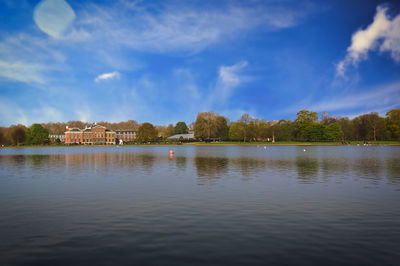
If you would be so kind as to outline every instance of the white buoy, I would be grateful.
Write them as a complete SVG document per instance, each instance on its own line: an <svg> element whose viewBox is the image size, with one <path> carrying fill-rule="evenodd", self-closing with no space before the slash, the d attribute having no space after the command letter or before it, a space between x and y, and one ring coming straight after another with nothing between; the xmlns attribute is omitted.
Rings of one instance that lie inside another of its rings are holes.
<svg viewBox="0 0 400 266"><path fill-rule="evenodd" d="M303 152L307 151L305 150L307 149L303 149Z"/></svg>
<svg viewBox="0 0 400 266"><path fill-rule="evenodd" d="M268 147L264 146L264 150L268 149L266 148Z"/></svg>

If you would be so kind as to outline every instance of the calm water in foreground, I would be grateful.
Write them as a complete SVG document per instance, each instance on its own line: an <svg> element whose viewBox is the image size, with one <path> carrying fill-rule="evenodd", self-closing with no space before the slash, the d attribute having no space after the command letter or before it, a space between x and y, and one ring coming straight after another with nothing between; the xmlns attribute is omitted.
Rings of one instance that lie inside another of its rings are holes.
<svg viewBox="0 0 400 266"><path fill-rule="evenodd" d="M264 150L263 146L178 146L172 159L168 152L171 147L91 147L0 149L0 265L36 264L41 265L191 265L202 264L223 265L280 264L313 265L400 265L400 146L304 146L272 146Z"/></svg>

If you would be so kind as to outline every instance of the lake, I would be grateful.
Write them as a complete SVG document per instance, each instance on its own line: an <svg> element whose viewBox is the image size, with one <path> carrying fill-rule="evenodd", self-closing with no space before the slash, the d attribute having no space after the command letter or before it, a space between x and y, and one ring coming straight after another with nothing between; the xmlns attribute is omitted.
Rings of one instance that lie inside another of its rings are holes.
<svg viewBox="0 0 400 266"><path fill-rule="evenodd" d="M206 146L143 146L111 147L79 147L0 149L0 265L205 265L394 265L400 264L400 146L266 146ZM174 156L169 155L169 149L174 149Z"/></svg>

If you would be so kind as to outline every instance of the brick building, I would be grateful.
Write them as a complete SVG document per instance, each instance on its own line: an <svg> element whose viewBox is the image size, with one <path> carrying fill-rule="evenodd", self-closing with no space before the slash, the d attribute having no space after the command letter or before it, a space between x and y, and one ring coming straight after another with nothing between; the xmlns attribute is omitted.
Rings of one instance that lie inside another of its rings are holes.
<svg viewBox="0 0 400 266"><path fill-rule="evenodd" d="M120 144L122 139L122 143L132 141L134 141L136 137L136 131L128 130L120 130L114 131L100 125L95 124L82 130L78 128L73 128L69 129L67 126L67 130L65 133L65 144L84 144L88 145L95 144L93 145L110 144Z"/></svg>
<svg viewBox="0 0 400 266"><path fill-rule="evenodd" d="M116 136L117 144L123 144L121 143L131 142L135 141L136 137L136 131L132 130L116 130Z"/></svg>
<svg viewBox="0 0 400 266"><path fill-rule="evenodd" d="M92 127L86 127L83 131L83 144L93 144L93 134L91 128Z"/></svg>
<svg viewBox="0 0 400 266"><path fill-rule="evenodd" d="M78 144L83 143L83 132L81 129L77 128L68 128L67 126L67 130L65 133L65 144Z"/></svg>

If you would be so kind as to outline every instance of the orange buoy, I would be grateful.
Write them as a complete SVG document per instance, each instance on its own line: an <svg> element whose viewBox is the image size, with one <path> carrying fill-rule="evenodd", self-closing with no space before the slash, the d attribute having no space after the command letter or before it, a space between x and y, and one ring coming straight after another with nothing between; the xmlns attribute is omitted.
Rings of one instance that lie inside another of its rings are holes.
<svg viewBox="0 0 400 266"><path fill-rule="evenodd" d="M171 150L169 152L170 155L174 154L174 152L175 151Z"/></svg>

